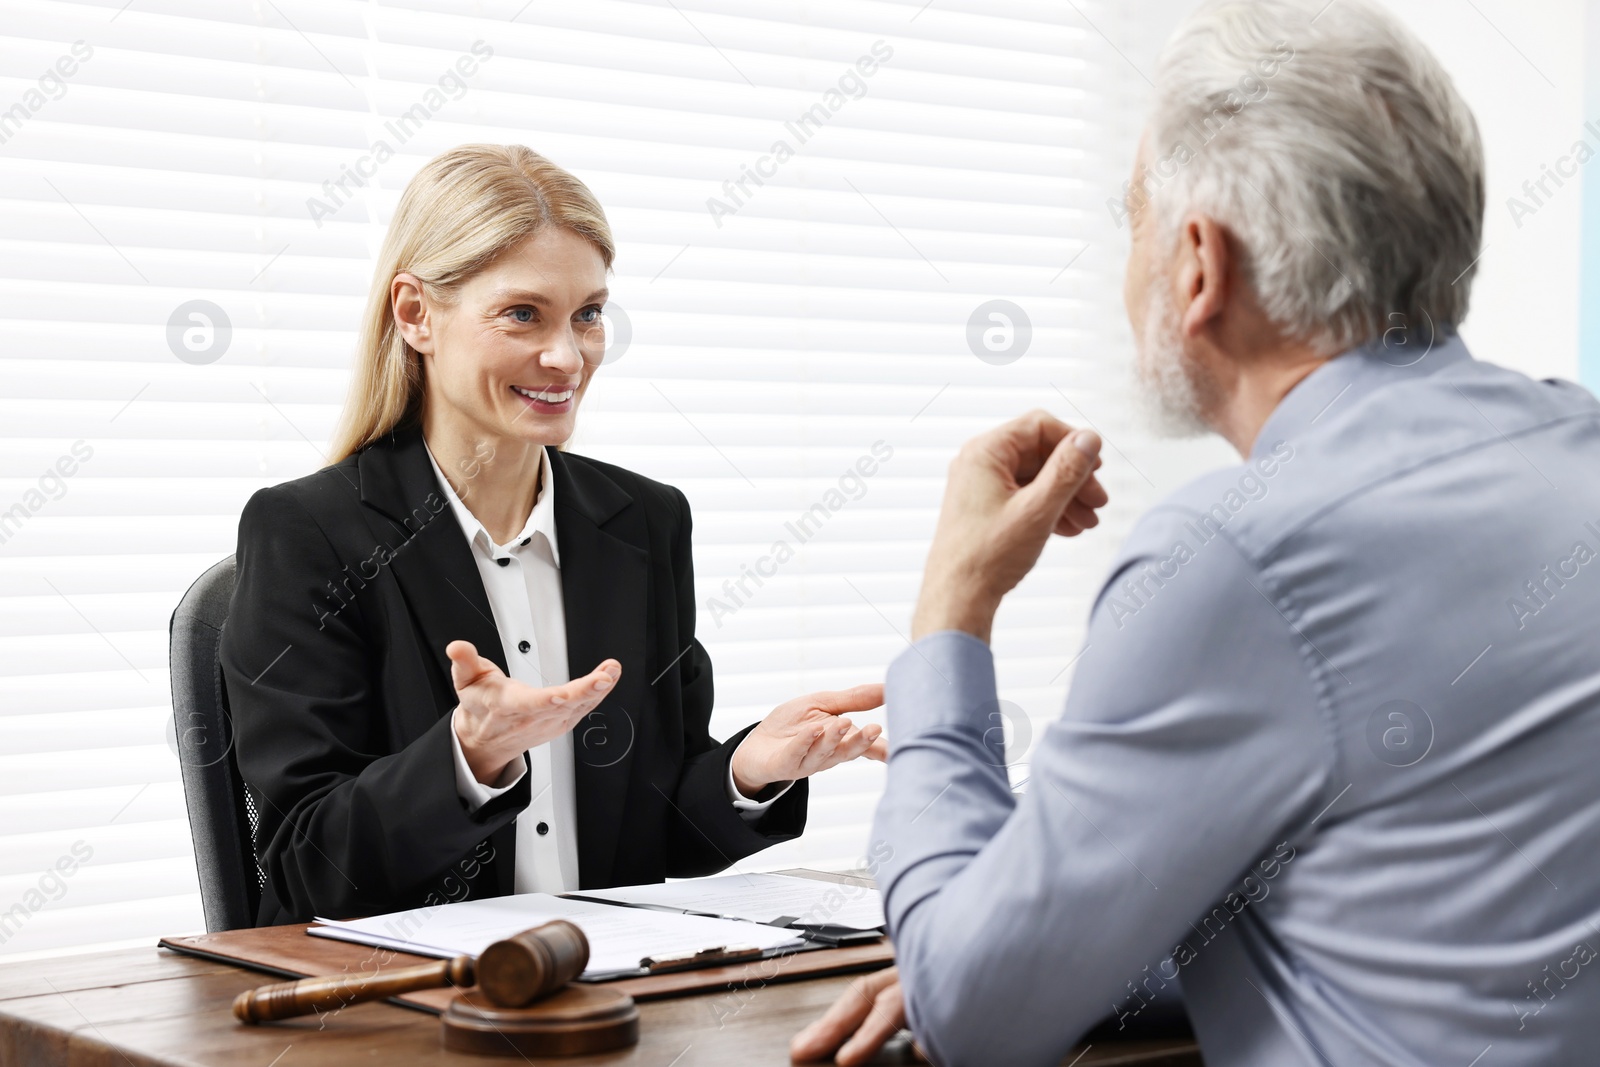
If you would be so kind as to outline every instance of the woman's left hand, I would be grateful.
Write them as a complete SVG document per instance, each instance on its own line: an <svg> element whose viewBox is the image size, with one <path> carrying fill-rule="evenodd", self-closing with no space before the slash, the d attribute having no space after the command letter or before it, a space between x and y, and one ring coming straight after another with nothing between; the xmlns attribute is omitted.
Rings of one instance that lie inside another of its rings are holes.
<svg viewBox="0 0 1600 1067"><path fill-rule="evenodd" d="M778 706L745 737L732 757L732 771L736 787L747 797L753 797L770 784L802 778L861 756L884 762L889 752L881 727L873 723L858 729L843 713L873 710L883 705L884 691L882 684L869 684L841 691L815 693L793 699Z"/></svg>

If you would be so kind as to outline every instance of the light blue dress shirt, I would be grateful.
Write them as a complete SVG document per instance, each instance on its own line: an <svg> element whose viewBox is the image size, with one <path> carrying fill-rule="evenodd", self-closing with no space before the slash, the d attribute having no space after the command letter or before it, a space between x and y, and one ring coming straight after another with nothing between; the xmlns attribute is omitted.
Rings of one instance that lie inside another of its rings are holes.
<svg viewBox="0 0 1600 1067"><path fill-rule="evenodd" d="M872 838L914 1032L942 1065L1053 1065L1091 1025L1108 1015L1130 1026L1153 997L1180 984L1208 1067L1600 1064L1600 403L1572 383L1542 382L1473 359L1455 338L1425 353L1377 344L1336 357L1303 380L1272 413L1246 463L1200 478L1139 521L1096 600L1064 713L1041 738L1022 794L1008 787L990 649L962 632L929 634L892 664L886 684L892 759Z"/></svg>

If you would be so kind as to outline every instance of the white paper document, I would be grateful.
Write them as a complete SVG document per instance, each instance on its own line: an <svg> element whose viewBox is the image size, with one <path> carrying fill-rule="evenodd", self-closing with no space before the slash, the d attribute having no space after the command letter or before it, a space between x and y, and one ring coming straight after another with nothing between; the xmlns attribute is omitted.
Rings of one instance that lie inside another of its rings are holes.
<svg viewBox="0 0 1600 1067"><path fill-rule="evenodd" d="M734 874L664 883L583 891L582 896L631 904L675 908L691 914L718 916L766 924L782 919L792 919L805 926L831 925L860 930L878 929L886 925L878 889L778 874Z"/></svg>
<svg viewBox="0 0 1600 1067"><path fill-rule="evenodd" d="M316 920L326 925L308 930L312 934L429 956L478 955L491 943L555 919L566 919L582 929L590 944L590 961L582 976L590 980L639 970L642 958L686 955L714 948L756 947L766 951L798 948L804 943L790 931L751 923L602 904L533 893L466 901L349 921Z"/></svg>

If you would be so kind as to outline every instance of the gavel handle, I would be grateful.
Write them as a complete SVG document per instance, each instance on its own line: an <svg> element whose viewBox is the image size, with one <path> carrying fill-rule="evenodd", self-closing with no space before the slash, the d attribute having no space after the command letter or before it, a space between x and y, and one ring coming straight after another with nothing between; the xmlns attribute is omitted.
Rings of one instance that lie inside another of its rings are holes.
<svg viewBox="0 0 1600 1067"><path fill-rule="evenodd" d="M474 984L474 959L468 955L373 975L352 975L317 977L273 984L241 993L233 1002L233 1014L243 1023L258 1023L317 1013L351 1004L382 999L410 992L447 986L466 987Z"/></svg>

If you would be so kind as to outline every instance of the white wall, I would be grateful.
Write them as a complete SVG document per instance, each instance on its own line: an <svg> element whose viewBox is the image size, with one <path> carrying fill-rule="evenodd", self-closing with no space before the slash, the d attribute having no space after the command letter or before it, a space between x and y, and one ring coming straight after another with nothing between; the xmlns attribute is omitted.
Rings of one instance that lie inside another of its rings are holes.
<svg viewBox="0 0 1600 1067"><path fill-rule="evenodd" d="M1519 227L1507 207L1507 198L1569 150L1582 131L1585 64L1583 0L1472 0L1388 0L1388 5L1434 49L1476 116L1485 145L1488 185L1484 251L1473 293L1473 310L1461 332L1477 357L1543 377L1577 378L1580 287L1581 187L1571 180Z"/></svg>

